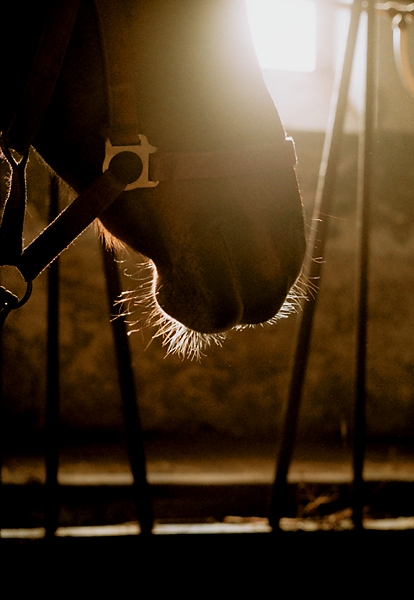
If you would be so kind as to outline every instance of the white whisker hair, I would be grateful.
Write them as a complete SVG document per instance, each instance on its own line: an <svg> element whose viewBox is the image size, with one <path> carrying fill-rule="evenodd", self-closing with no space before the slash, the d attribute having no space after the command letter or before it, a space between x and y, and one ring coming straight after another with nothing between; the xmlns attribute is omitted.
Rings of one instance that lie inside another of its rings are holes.
<svg viewBox="0 0 414 600"><path fill-rule="evenodd" d="M126 273L126 275L138 283L133 291L124 292L118 302L122 307L122 314L130 328L128 335L147 328L155 328L156 332L152 335L152 339L162 338L162 346L166 348L166 356L176 354L182 359L187 359L200 361L209 347L216 345L221 347L229 332L213 334L200 333L190 329L165 313L156 300L155 279L156 266L150 261L138 265L138 272L134 274ZM312 292L315 286L305 281L303 272L291 289L278 313L262 325L272 325L294 313L299 312L302 300L307 300L309 287ZM232 330L240 331L249 328L253 328L257 325L237 325ZM141 314L137 320L129 320L130 315L136 314L138 308Z"/></svg>

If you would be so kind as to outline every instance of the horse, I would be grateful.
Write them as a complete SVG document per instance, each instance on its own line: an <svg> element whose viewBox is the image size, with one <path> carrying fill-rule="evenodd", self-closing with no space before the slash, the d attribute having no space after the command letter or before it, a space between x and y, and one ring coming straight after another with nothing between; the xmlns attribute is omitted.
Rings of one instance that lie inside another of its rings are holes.
<svg viewBox="0 0 414 600"><path fill-rule="evenodd" d="M221 340L226 331L270 321L290 311L305 253L304 214L293 160L286 158L286 133L263 80L253 46L243 0L179 0L119 0L113 19L123 10L128 27L131 74L136 100L133 108L142 134L152 147L184 164L187 159L199 174L161 180L150 187L127 189L99 216L101 232L108 243L122 243L150 260L154 270L150 294L159 327L174 347L195 346ZM80 194L102 173L108 126L107 85L97 2L81 0L53 94L31 144L51 169ZM7 3L3 8L0 48L2 59L2 92L0 96L0 130L7 131L34 59L46 14L53 2L46 0L29 4ZM215 173L205 173L202 166L211 159ZM226 166L236 160L238 168Z"/></svg>

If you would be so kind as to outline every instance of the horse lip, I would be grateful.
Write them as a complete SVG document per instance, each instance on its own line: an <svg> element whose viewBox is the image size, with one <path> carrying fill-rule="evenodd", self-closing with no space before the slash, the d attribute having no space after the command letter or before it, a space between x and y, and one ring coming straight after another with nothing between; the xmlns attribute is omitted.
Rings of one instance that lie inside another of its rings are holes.
<svg viewBox="0 0 414 600"><path fill-rule="evenodd" d="M199 310L200 306L198 306L198 310L183 314L179 307L168 302L169 301L157 294L157 302L161 308L165 313L181 323L189 329L202 334L213 334L222 333L240 325L242 326L255 325L267 322L277 314L282 306L285 299L285 294L277 295L277 299L259 308L240 301L240 298L229 300L224 308L222 301L218 310L210 306L204 307L203 311Z"/></svg>
<svg viewBox="0 0 414 600"><path fill-rule="evenodd" d="M230 330L241 322L242 307L239 304L231 303L225 308L221 305L219 310L216 310L210 306L205 307L204 311L196 310L189 311L184 314L176 304L172 304L157 295L157 301L162 311L189 329L202 334L210 334L221 333Z"/></svg>
<svg viewBox="0 0 414 600"><path fill-rule="evenodd" d="M162 311L188 328L202 334L211 334L222 333L229 330L238 325L254 325L267 322L275 316L281 308L291 285L286 286L286 281L280 282L271 286L258 285L247 294L243 291L237 278L229 274L227 281L228 287L220 290L220 293L198 295L190 299L188 290L183 290L179 282L168 277L162 276L157 272L156 299ZM183 301L187 294L187 302Z"/></svg>
<svg viewBox="0 0 414 600"><path fill-rule="evenodd" d="M244 308L236 286L225 289L221 289L221 293L211 294L211 290L207 290L202 296L199 289L192 293L187 289L183 289L182 281L175 281L157 271L156 300L162 311L188 328L199 333L207 334L220 333L227 331L240 323Z"/></svg>

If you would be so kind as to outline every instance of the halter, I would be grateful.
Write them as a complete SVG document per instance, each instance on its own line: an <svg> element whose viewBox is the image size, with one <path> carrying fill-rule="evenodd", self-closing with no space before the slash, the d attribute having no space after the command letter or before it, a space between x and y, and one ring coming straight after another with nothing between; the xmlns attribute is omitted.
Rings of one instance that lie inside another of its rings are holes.
<svg viewBox="0 0 414 600"><path fill-rule="evenodd" d="M27 248L23 249L23 225L26 203L25 171L29 147L40 127L51 101L72 34L81 0L68 0L64 2L52 2L30 74L15 114L1 140L1 146L12 170L12 182L4 210L0 231L0 265L11 265L17 267L27 283L27 292L20 301L12 294L4 289L0 295L0 310L7 314L30 297L31 282L103 212L125 191L140 188L153 188L163 181L261 174L291 167L297 163L293 140L286 137L282 150L274 145L251 146L233 151L223 151L200 153L160 153L140 131L137 116L135 90L131 75L132 69L128 23L118 0L95 0L95 8L98 20L106 77L109 124L103 173L62 212ZM10 152L10 147L24 156L19 163Z"/></svg>

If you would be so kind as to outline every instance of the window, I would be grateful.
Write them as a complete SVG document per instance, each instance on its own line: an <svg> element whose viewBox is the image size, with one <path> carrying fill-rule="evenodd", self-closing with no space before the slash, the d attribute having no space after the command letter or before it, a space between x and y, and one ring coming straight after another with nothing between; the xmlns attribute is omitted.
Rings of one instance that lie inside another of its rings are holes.
<svg viewBox="0 0 414 600"><path fill-rule="evenodd" d="M316 8L314 2L309 0L246 0L248 14L253 40L259 61L263 69L310 72L315 69L316 55Z"/></svg>

